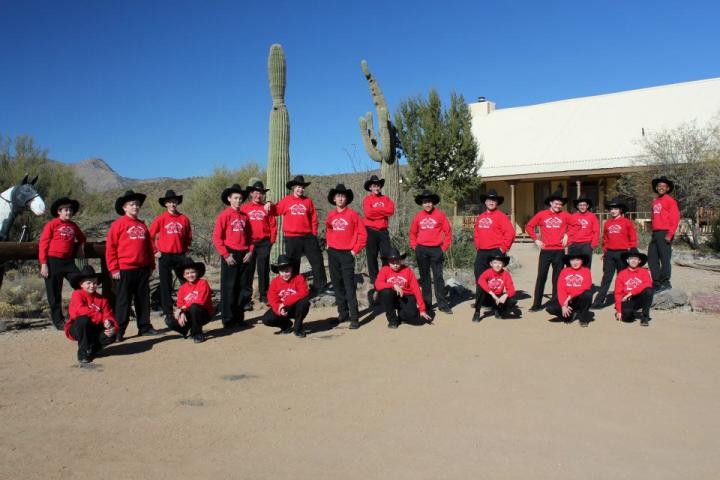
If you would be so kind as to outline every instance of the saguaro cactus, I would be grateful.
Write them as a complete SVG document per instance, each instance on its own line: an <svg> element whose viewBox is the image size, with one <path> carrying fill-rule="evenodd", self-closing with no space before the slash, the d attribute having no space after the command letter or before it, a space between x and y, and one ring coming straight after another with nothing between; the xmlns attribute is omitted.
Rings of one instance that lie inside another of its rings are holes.
<svg viewBox="0 0 720 480"><path fill-rule="evenodd" d="M270 48L268 63L268 70L270 91L272 98L272 109L270 113L269 128L269 139L267 173L268 187L268 199L275 202L281 199L285 193L290 174L289 157L289 144L290 138L289 117L285 103L286 65L284 53L280 44L273 44ZM278 233L276 246L272 250L271 259L276 260L278 255L284 251L284 244L282 234L282 219L278 217Z"/></svg>
<svg viewBox="0 0 720 480"><path fill-rule="evenodd" d="M371 94L378 116L378 127L380 135L379 143L373 125L373 116L371 112L367 112L365 116L359 118L359 124L364 146L370 158L381 164L381 175L385 180L385 192L397 205L399 200L400 180L399 166L396 154L394 127L391 122L389 110L383 94L378 83L369 70L366 60L361 60L361 66L364 76L368 82ZM398 233L399 223L397 214L390 218L389 230L394 235Z"/></svg>

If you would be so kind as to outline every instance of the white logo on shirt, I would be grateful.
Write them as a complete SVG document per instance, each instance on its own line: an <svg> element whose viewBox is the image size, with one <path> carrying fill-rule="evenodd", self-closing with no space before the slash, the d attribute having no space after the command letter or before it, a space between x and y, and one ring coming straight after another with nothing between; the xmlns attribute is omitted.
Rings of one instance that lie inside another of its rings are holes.
<svg viewBox="0 0 720 480"><path fill-rule="evenodd" d="M578 274L570 274L565 277L566 285L566 286L571 287L582 287L583 283L583 276Z"/></svg>
<svg viewBox="0 0 720 480"><path fill-rule="evenodd" d="M74 239L75 235L74 229L73 228L69 226L64 225L59 227L57 231L60 237L61 237L69 239Z"/></svg>
<svg viewBox="0 0 720 480"><path fill-rule="evenodd" d="M581 229L585 229L588 228L589 224L589 222L585 219L581 218L577 220L577 222L580 226Z"/></svg>
<svg viewBox="0 0 720 480"><path fill-rule="evenodd" d="M183 228L182 224L178 222L170 222L165 225L165 230L167 234L182 234Z"/></svg>
<svg viewBox="0 0 720 480"><path fill-rule="evenodd" d="M611 234L616 234L620 233L622 229L621 225L617 224L613 224L608 227L608 233Z"/></svg>
<svg viewBox="0 0 720 480"><path fill-rule="evenodd" d="M145 235L145 229L139 226L132 226L127 229L127 233L129 238L132 240L142 240L146 238Z"/></svg>
<svg viewBox="0 0 720 480"><path fill-rule="evenodd" d="M655 203L657 204L653 205L653 213L656 214L660 214L662 210L662 204L660 203Z"/></svg>
<svg viewBox="0 0 720 480"><path fill-rule="evenodd" d="M377 208L384 207L384 205L385 205L383 201L377 201L372 204L372 207Z"/></svg>
<svg viewBox="0 0 720 480"><path fill-rule="evenodd" d="M297 292L295 289L291 288L286 288L288 289L284 289L279 292L279 295L283 303L285 299L291 296L296 294Z"/></svg>
<svg viewBox="0 0 720 480"><path fill-rule="evenodd" d="M194 290L190 292L184 297L184 301L187 303L191 303L198 299L198 292Z"/></svg>
<svg viewBox="0 0 720 480"><path fill-rule="evenodd" d="M300 203L296 203L289 207L289 208L291 215L305 215L307 211L307 210L304 204Z"/></svg>
<svg viewBox="0 0 720 480"><path fill-rule="evenodd" d="M407 279L401 276L392 276L387 278L387 283L394 285L399 285L397 286L404 287L407 283Z"/></svg>
<svg viewBox="0 0 720 480"><path fill-rule="evenodd" d="M488 217L482 217L478 222L478 228L487 229L491 228L491 227L493 223L492 219Z"/></svg>
<svg viewBox="0 0 720 480"><path fill-rule="evenodd" d="M559 217L550 217L544 221L545 227L549 229L555 229L560 228L563 222Z"/></svg>
<svg viewBox="0 0 720 480"><path fill-rule="evenodd" d="M500 278L491 278L488 282L488 284L491 290L496 291L502 289L504 285L504 281Z"/></svg>
<svg viewBox="0 0 720 480"><path fill-rule="evenodd" d="M331 222L332 228L333 230L340 231L345 231L347 227L350 224L344 219L340 218L336 218Z"/></svg>
<svg viewBox="0 0 720 480"><path fill-rule="evenodd" d="M438 222L434 219L431 216L420 221L419 224L421 230L427 230L434 229Z"/></svg>
<svg viewBox="0 0 720 480"><path fill-rule="evenodd" d="M263 210L257 209L259 210L253 210L248 213L248 216L250 220L257 221L263 221L265 217L265 213Z"/></svg>
<svg viewBox="0 0 720 480"><path fill-rule="evenodd" d="M637 277L632 277L625 282L625 285L629 291L636 289L638 286L642 284L642 280Z"/></svg>
<svg viewBox="0 0 720 480"><path fill-rule="evenodd" d="M231 222L231 230L234 232L239 232L244 231L245 223L246 222L242 219L236 219Z"/></svg>
<svg viewBox="0 0 720 480"><path fill-rule="evenodd" d="M88 308L93 310L96 312L100 312L100 306L93 303L89 303L88 306Z"/></svg>

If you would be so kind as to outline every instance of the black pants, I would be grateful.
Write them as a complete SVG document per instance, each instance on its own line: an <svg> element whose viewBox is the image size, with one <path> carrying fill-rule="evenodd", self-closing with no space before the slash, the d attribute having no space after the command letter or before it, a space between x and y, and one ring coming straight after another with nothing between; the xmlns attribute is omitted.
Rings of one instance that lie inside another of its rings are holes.
<svg viewBox="0 0 720 480"><path fill-rule="evenodd" d="M476 297L476 305L475 310L480 311L482 307L488 307L502 315L508 314L516 306L517 302L514 297L508 297L504 303L497 304L490 294L481 288Z"/></svg>
<svg viewBox="0 0 720 480"><path fill-rule="evenodd" d="M443 275L443 268L444 254L440 246L433 247L418 245L415 250L420 277L420 285L422 290L423 298L427 308L430 309L432 304L432 286L434 282L435 294L439 308L448 308L449 304L445 292L445 285ZM432 282L429 274L432 270Z"/></svg>
<svg viewBox="0 0 720 480"><path fill-rule="evenodd" d="M379 290L379 301L385 312L388 323L396 323L400 321L407 323L416 324L421 323L420 313L417 306L417 301L414 295L404 295L401 297L391 288Z"/></svg>
<svg viewBox="0 0 720 480"><path fill-rule="evenodd" d="M288 315L286 316L277 315L270 307L260 320L267 326L276 327L284 330L292 326L295 332L300 332L302 329L304 320L308 313L310 307L309 298L305 297L290 306L286 307ZM294 326L290 319L295 319Z"/></svg>
<svg viewBox="0 0 720 480"><path fill-rule="evenodd" d="M228 265L224 257L221 261L221 285L220 289L221 293L220 310L222 323L226 326L238 322L244 322L244 306L248 300L245 296L244 274L248 267L248 263L243 263L243 259L247 253L247 250L239 251L228 248L228 252L232 255L236 263L234 266Z"/></svg>
<svg viewBox="0 0 720 480"><path fill-rule="evenodd" d="M197 304L192 304L185 313L187 321L185 325L181 326L175 318L168 322L168 327L186 337L189 332L192 337L203 333L203 325L207 324L210 320L210 315L205 308Z"/></svg>
<svg viewBox="0 0 720 480"><path fill-rule="evenodd" d="M248 264L244 274L243 284L245 285L245 296L248 302L252 298L253 286L253 278L257 268L258 280L258 286L259 298L262 302L267 300L267 292L269 287L270 257L271 243L267 238L254 243L254 252Z"/></svg>
<svg viewBox="0 0 720 480"><path fill-rule="evenodd" d="M306 256L311 266L313 277L313 285L314 289L319 291L327 285L327 279L324 267L322 253L319 246L316 235L309 234L302 236L284 236L286 253L295 263L294 268L300 273L300 265L302 254Z"/></svg>
<svg viewBox="0 0 720 480"><path fill-rule="evenodd" d="M632 296L626 301L622 302L621 309L622 319L625 321L633 321L637 310L641 309L641 315L646 318L649 318L649 311L653 302L654 291L652 288L648 287L641 292L640 294Z"/></svg>
<svg viewBox="0 0 720 480"><path fill-rule="evenodd" d="M173 315L173 302L172 291L174 271L182 262L185 257L185 254L174 254L162 253L158 261L159 286L160 290L161 304L163 314L167 317ZM180 284L184 283L184 278L178 278Z"/></svg>
<svg viewBox="0 0 720 480"><path fill-rule="evenodd" d="M379 271L378 262L378 255L385 258L391 248L390 236L387 230L376 230L366 226L367 236L366 253L367 257L368 269L371 285L374 285L376 279ZM383 266L388 263L384 260L381 261Z"/></svg>
<svg viewBox="0 0 720 480"><path fill-rule="evenodd" d="M573 255L573 254L578 255L576 254L586 255L588 258L588 265L583 265L591 269L593 249L590 242L584 243L576 243L568 246L568 254Z"/></svg>
<svg viewBox="0 0 720 480"><path fill-rule="evenodd" d="M563 262L564 250L541 250L538 262L538 271L535 286L533 307L538 307L542 305L545 286L550 267L552 265L552 294L551 301L557 298L557 283L560 272L563 267Z"/></svg>
<svg viewBox="0 0 720 480"><path fill-rule="evenodd" d="M125 270L120 270L120 279L117 284L117 288L115 310L115 316L120 328L120 333L124 335L129 322L129 311L131 303L134 303L138 330L141 333L152 327L150 320L149 280L151 272L149 267Z"/></svg>
<svg viewBox="0 0 720 480"><path fill-rule="evenodd" d="M54 325L59 329L63 328L65 322L62 311L62 301L61 296L63 283L63 279L68 278L68 275L79 271L73 259L62 259L54 257L48 257L48 268L49 274L45 281L46 292L51 314L51 319Z"/></svg>
<svg viewBox="0 0 720 480"><path fill-rule="evenodd" d="M355 259L350 250L337 250L332 248L328 248L328 261L331 280L335 294L338 314L340 319L349 318L356 321L359 317L358 304L356 296L355 269Z"/></svg>
<svg viewBox="0 0 720 480"><path fill-rule="evenodd" d="M605 303L607 294L611 283L615 274L625 267L625 265L621 257L622 253L626 250L607 250L603 257L603 274L598 293L595 299L595 304L601 304Z"/></svg>
<svg viewBox="0 0 720 480"><path fill-rule="evenodd" d="M113 343L116 337L107 337L104 332L104 326L102 323L98 324L93 323L89 317L82 316L75 319L70 326L70 334L78 341L78 352L86 353L90 355L94 355L102 349L102 347Z"/></svg>
<svg viewBox="0 0 720 480"><path fill-rule="evenodd" d="M578 296L571 299L569 305L580 320L582 322L588 322L588 312L592 302L592 294L591 290L586 290ZM552 300L545 309L550 314L558 317L562 317L562 308L557 299Z"/></svg>
<svg viewBox="0 0 720 480"><path fill-rule="evenodd" d="M671 242L666 241L667 230L660 230L652 232L652 238L648 248L648 263L653 281L656 286L670 283L671 273L671 263L672 247Z"/></svg>

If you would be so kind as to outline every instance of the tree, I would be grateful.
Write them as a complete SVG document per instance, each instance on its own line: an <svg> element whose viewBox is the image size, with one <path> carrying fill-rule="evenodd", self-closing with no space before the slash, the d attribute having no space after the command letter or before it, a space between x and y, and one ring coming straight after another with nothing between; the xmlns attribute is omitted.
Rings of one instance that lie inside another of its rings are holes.
<svg viewBox="0 0 720 480"><path fill-rule="evenodd" d="M403 101L396 110L395 121L402 152L409 164L409 184L414 190L419 191L425 188L438 192L446 202L456 205L481 184L478 172L481 163L478 159L478 147L471 130L472 118L469 109L462 96L452 92L449 109L444 111L438 94L434 89L429 92L427 101L420 96Z"/></svg>

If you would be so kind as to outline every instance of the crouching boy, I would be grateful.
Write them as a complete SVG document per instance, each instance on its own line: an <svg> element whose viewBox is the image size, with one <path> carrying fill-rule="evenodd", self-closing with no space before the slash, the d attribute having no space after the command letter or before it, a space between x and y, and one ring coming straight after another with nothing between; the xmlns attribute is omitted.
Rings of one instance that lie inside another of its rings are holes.
<svg viewBox="0 0 720 480"><path fill-rule="evenodd" d="M615 284L615 297L616 319L630 322L634 320L637 310L641 309L641 326L649 326L650 319L649 312L654 296L653 282L649 271L642 267L647 263L648 257L638 252L624 252L621 256L623 262L628 266L619 272Z"/></svg>
<svg viewBox="0 0 720 480"><path fill-rule="evenodd" d="M175 270L177 277L186 280L178 289L176 308L174 314L174 318L168 322L168 327L186 337L189 333L195 343L201 343L205 341L203 326L209 322L214 312L212 301L212 291L208 283L203 277L206 269L203 262L195 262L190 258L185 258Z"/></svg>
<svg viewBox="0 0 720 480"><path fill-rule="evenodd" d="M78 342L77 360L81 363L90 363L103 346L113 343L119 327L108 301L96 292L98 276L91 266L87 266L77 273L71 274L69 282L74 290L69 306L69 319L63 328L68 339Z"/></svg>
<svg viewBox="0 0 720 480"><path fill-rule="evenodd" d="M397 328L400 322L419 324L421 318L431 323L432 318L426 311L426 306L416 277L412 269L402 264L406 254L401 255L397 249L391 248L385 259L388 263L381 268L375 282L375 288L378 293L379 300L385 312L389 328Z"/></svg>
<svg viewBox="0 0 720 480"><path fill-rule="evenodd" d="M561 271L558 279L557 290L558 294L557 300L553 301L547 306L546 311L552 315L563 318L568 323L572 323L575 319L579 319L581 327L587 327L589 323L589 310L592 300L592 282L591 273L587 266L589 259L587 255L575 253L564 255L563 260L566 266Z"/></svg>
<svg viewBox="0 0 720 480"><path fill-rule="evenodd" d="M504 268L509 264L510 258L504 255L494 255L489 258L489 267L479 277L477 283L480 288L476 301L475 312L472 319L473 322L480 322L484 317L481 312L483 306L491 308L490 312L497 318L505 318L515 309L516 303L515 297L516 291L510 273Z"/></svg>
<svg viewBox="0 0 720 480"><path fill-rule="evenodd" d="M295 336L302 338L306 336L303 330L303 322L309 311L309 290L305 277L297 273L294 268L295 263L287 255L280 255L276 264L271 265L272 272L278 274L270 283L268 291L268 302L270 307L261 319L264 325L281 328L276 334L286 334L294 332ZM294 325L291 319L295 320Z"/></svg>

